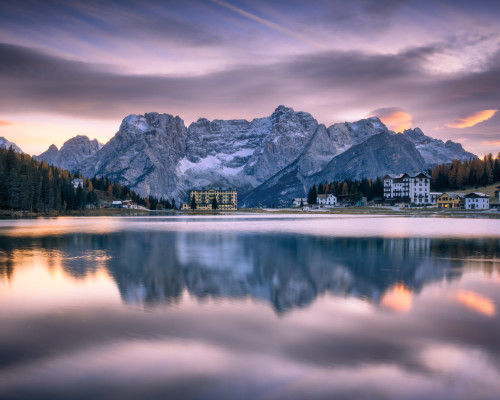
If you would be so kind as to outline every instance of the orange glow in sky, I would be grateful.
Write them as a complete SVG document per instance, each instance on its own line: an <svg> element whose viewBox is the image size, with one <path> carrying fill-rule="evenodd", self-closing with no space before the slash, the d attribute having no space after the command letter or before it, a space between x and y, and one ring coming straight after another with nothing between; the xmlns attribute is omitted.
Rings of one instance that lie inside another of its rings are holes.
<svg viewBox="0 0 500 400"><path fill-rule="evenodd" d="M391 309L398 312L405 312L410 310L412 305L412 295L410 291L402 284L396 284L393 288L383 294L380 304L383 306Z"/></svg>
<svg viewBox="0 0 500 400"><path fill-rule="evenodd" d="M466 128L474 126L481 122L485 121L491 118L495 115L498 110L484 110L475 113L469 116L462 118L451 124L444 125L451 128Z"/></svg>
<svg viewBox="0 0 500 400"><path fill-rule="evenodd" d="M391 130L397 132L401 132L412 127L412 117L409 113L402 111L394 111L389 113L385 114L378 115L381 121Z"/></svg>
<svg viewBox="0 0 500 400"><path fill-rule="evenodd" d="M496 309L493 301L486 297L472 291L460 290L456 296L456 300L461 304L477 312L488 316L492 316L496 315Z"/></svg>

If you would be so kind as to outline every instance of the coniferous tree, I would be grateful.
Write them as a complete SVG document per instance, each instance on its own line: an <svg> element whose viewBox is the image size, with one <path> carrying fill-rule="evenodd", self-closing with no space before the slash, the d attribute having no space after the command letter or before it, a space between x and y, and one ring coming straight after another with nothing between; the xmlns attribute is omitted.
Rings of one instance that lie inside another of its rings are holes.
<svg viewBox="0 0 500 400"><path fill-rule="evenodd" d="M212 209L215 210L218 208L218 205L216 196L215 195L212 201Z"/></svg>
<svg viewBox="0 0 500 400"><path fill-rule="evenodd" d="M193 211L194 210L197 208L196 198L195 200L195 195L193 194L191 198L191 202L190 207ZM172 199L174 204L175 204L175 200L173 199Z"/></svg>

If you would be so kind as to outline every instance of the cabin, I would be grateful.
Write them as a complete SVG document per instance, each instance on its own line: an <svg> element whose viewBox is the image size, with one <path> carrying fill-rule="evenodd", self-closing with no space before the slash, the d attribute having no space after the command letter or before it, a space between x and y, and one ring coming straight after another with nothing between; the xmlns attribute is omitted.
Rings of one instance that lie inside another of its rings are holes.
<svg viewBox="0 0 500 400"><path fill-rule="evenodd" d="M456 209L464 207L464 194L462 193L446 192L437 198L437 204L438 208L449 209Z"/></svg>
<svg viewBox="0 0 500 400"><path fill-rule="evenodd" d="M329 206L333 207L337 205L337 197L334 195L330 193L331 194L318 194L317 197L317 204L321 206Z"/></svg>
<svg viewBox="0 0 500 400"><path fill-rule="evenodd" d="M84 181L82 178L74 178L72 182L74 189L77 189L80 185L83 189Z"/></svg>
<svg viewBox="0 0 500 400"><path fill-rule="evenodd" d="M293 207L300 207L302 203L302 206L304 206L308 205L307 198L294 198L292 203Z"/></svg>
<svg viewBox="0 0 500 400"><path fill-rule="evenodd" d="M482 209L480 210L489 209L490 207L489 200L489 196L483 193L479 192L474 192L468 194L464 196L464 199L465 209Z"/></svg>

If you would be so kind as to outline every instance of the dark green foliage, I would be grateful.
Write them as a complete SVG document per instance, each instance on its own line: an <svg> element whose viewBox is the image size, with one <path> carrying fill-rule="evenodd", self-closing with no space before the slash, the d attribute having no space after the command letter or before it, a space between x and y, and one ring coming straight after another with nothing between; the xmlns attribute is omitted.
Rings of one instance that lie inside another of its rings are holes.
<svg viewBox="0 0 500 400"><path fill-rule="evenodd" d="M195 210L197 207L195 196L193 195L191 198L190 208L193 210Z"/></svg>
<svg viewBox="0 0 500 400"><path fill-rule="evenodd" d="M459 160L455 160L450 164L444 164L436 166L432 171L431 189L436 191L455 190L463 189L468 186L473 187L485 186L500 181L500 152L495 159L491 153L480 159L475 159L463 162Z"/></svg>
<svg viewBox="0 0 500 400"><path fill-rule="evenodd" d="M309 205L316 204L317 200L317 194L318 194L316 185L312 185L314 186L309 190L307 200Z"/></svg>
<svg viewBox="0 0 500 400"><path fill-rule="evenodd" d="M212 201L212 209L216 210L218 207L217 199L214 195L214 197Z"/></svg>
<svg viewBox="0 0 500 400"><path fill-rule="evenodd" d="M146 200L127 187L116 182L112 182L105 178L95 177L91 179L84 178L84 185L75 189L72 182L75 178L83 178L78 174L74 174L43 162L36 161L29 155L16 153L11 149L0 149L0 209L19 210L33 212L41 212L77 210L85 209L89 204L92 208L98 205L98 197L94 190L105 191L111 185L113 197L121 199L130 199L141 205L146 205ZM161 199L151 196L147 200L156 208L172 208L172 204L167 200Z"/></svg>
<svg viewBox="0 0 500 400"><path fill-rule="evenodd" d="M366 197L369 202L376 197L383 197L383 178L377 178L373 180L366 178L359 180L352 180L336 181L321 183L319 187L328 188L326 194L332 193L336 196L349 194L352 201L359 201L362 197ZM310 196L313 195L316 185L314 185L309 191L308 198L308 202L310 202ZM316 200L315 198L315 202L309 204L315 204Z"/></svg>

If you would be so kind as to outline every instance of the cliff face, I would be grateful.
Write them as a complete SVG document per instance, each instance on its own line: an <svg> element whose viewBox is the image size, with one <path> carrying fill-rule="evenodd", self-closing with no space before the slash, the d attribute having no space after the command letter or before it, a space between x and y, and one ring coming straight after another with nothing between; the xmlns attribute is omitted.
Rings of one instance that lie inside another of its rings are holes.
<svg viewBox="0 0 500 400"><path fill-rule="evenodd" d="M405 130L403 134L408 139L413 142L425 161L427 166L432 166L444 163L451 163L452 160L457 159L465 161L477 158L477 156L469 152L465 151L460 143L456 143L449 140L445 142L441 140L432 138L424 135L420 128Z"/></svg>
<svg viewBox="0 0 500 400"><path fill-rule="evenodd" d="M180 117L167 114L152 113L126 116L114 137L104 146L83 136L78 136L66 142L59 151L54 145L38 157L50 163L90 176L98 175L121 181L142 195L152 195L182 200L190 188L196 186L230 186L238 189L241 204L251 206L261 203L274 204L281 199L293 196L303 196L314 179L335 179L368 177L410 171L449 161L454 158L467 159L475 156L464 151L460 144L433 139L426 136L417 128L398 135L391 133L378 118L370 118L351 123L339 123L328 127L319 124L310 114L279 106L270 116L251 120L214 120L200 119L187 127Z"/></svg>
<svg viewBox="0 0 500 400"><path fill-rule="evenodd" d="M310 114L295 111L280 105L270 117L257 119L252 121L240 120L225 121L200 119L186 128L183 120L168 114L149 113L144 115L131 115L124 120L117 134L98 152L79 164L78 168L85 176L104 175L121 181L140 193L159 196L182 198L190 187L207 185L228 186L237 187L241 193L247 192L287 165L295 159L309 141L317 127L317 123Z"/></svg>
<svg viewBox="0 0 500 400"><path fill-rule="evenodd" d="M79 135L70 139L64 143L60 150L54 145L51 145L48 150L34 158L40 161L45 161L49 164L56 165L64 169L72 171L77 170L79 163L94 155L103 146L96 139L90 140L87 136Z"/></svg>
<svg viewBox="0 0 500 400"><path fill-rule="evenodd" d="M245 206L252 207L261 204L268 205L279 204L279 200L283 198L304 197L309 187L320 182L347 179L360 179L364 177L373 178L387 174L406 172L420 171L425 168L425 161L412 143L402 135L392 133L387 131L383 131L352 147L331 159L321 170L313 174L308 174L300 164L300 158L291 165L251 192L244 200Z"/></svg>

